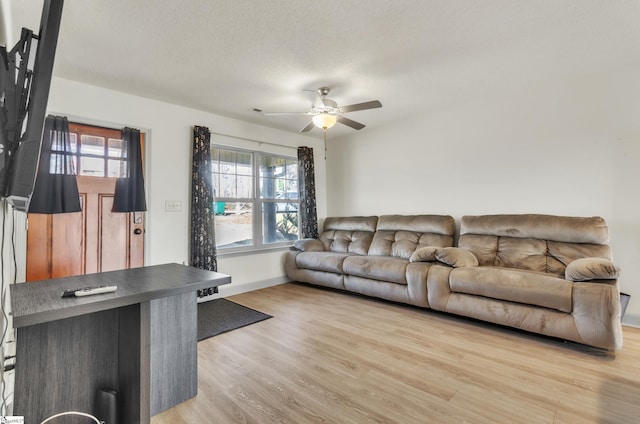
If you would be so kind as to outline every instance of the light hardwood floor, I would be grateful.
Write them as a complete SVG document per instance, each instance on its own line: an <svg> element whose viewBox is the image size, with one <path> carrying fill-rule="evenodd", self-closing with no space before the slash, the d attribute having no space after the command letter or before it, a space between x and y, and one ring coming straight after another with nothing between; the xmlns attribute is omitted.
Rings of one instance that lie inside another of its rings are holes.
<svg viewBox="0 0 640 424"><path fill-rule="evenodd" d="M285 284L228 298L274 316L270 319L205 340L198 345L199 393L196 397L154 417L152 424L245 423L492 423L640 423L640 329L624 327L624 348L615 354L417 308L299 284Z"/></svg>

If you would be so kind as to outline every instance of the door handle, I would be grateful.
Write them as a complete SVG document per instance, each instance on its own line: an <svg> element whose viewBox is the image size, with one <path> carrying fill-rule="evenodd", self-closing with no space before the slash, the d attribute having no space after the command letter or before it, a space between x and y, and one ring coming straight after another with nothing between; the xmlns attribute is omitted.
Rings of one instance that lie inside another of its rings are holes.
<svg viewBox="0 0 640 424"><path fill-rule="evenodd" d="M138 228L134 229L133 233L136 235L138 235L142 234L142 229Z"/></svg>

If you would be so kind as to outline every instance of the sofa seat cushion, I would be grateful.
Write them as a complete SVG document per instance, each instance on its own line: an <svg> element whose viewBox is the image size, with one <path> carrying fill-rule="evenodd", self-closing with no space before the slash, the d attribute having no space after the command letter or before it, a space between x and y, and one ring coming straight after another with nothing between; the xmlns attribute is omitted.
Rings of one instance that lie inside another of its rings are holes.
<svg viewBox="0 0 640 424"><path fill-rule="evenodd" d="M348 253L328 252L301 252L296 257L296 264L298 268L315 270L336 273L343 273L343 263L346 258L353 255Z"/></svg>
<svg viewBox="0 0 640 424"><path fill-rule="evenodd" d="M410 262L406 259L387 256L351 256L345 260L343 267L344 273L350 275L400 284L407 284L406 275L407 266Z"/></svg>
<svg viewBox="0 0 640 424"><path fill-rule="evenodd" d="M449 279L450 288L452 292L476 295L490 298L538 306L558 310L568 313L572 312L572 297L573 283L549 274L531 271L494 267L475 267L473 268L456 268L451 271Z"/></svg>

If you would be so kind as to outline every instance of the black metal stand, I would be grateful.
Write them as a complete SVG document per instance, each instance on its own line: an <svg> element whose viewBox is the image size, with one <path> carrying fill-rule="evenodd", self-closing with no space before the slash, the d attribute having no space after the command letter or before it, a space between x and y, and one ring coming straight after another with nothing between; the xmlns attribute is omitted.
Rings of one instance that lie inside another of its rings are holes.
<svg viewBox="0 0 640 424"><path fill-rule="evenodd" d="M44 0L39 36L30 30L23 27L20 40L9 52L5 46L0 46L0 197L6 197L8 202L19 210L26 211L35 180L43 129L63 6L63 0ZM35 58L33 62L33 70L29 68L30 63L35 43Z"/></svg>

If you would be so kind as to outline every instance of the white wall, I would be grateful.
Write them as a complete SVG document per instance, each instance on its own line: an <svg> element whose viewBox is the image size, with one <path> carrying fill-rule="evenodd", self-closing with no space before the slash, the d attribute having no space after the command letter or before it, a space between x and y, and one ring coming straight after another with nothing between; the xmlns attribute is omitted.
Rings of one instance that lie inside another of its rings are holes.
<svg viewBox="0 0 640 424"><path fill-rule="evenodd" d="M339 140L328 140L327 182L328 216L430 213L450 214L457 219L466 214L517 213L539 213L584 216L600 215L606 219L610 228L611 242L615 260L622 268L621 288L632 295L627 315L640 326L640 140L640 85L636 83L639 70L636 66L595 75L574 76L561 81L541 81L536 85L432 111L377 130L371 128Z"/></svg>
<svg viewBox="0 0 640 424"><path fill-rule="evenodd" d="M225 138L225 143L242 147L296 156L296 147L304 145L314 147L315 166L317 175L318 213L323 217L326 213L325 169L321 141L316 139L243 122L196 110L130 95L54 77L49 97L48 112L63 115L81 122L117 127L132 126L147 132L145 172L148 210L147 215L145 264L150 265L173 262L181 263L189 261L190 182L192 133L193 125L207 126L212 132L230 135L241 139ZM242 291L242 284L254 288L262 282L272 283L285 280L281 264L283 251L272 252L232 257L219 256L218 271L232 275L233 288L225 287L230 292ZM180 201L182 205L182 212L165 212L165 200ZM254 140L291 146L286 148L249 141ZM212 142L221 137L212 134Z"/></svg>

